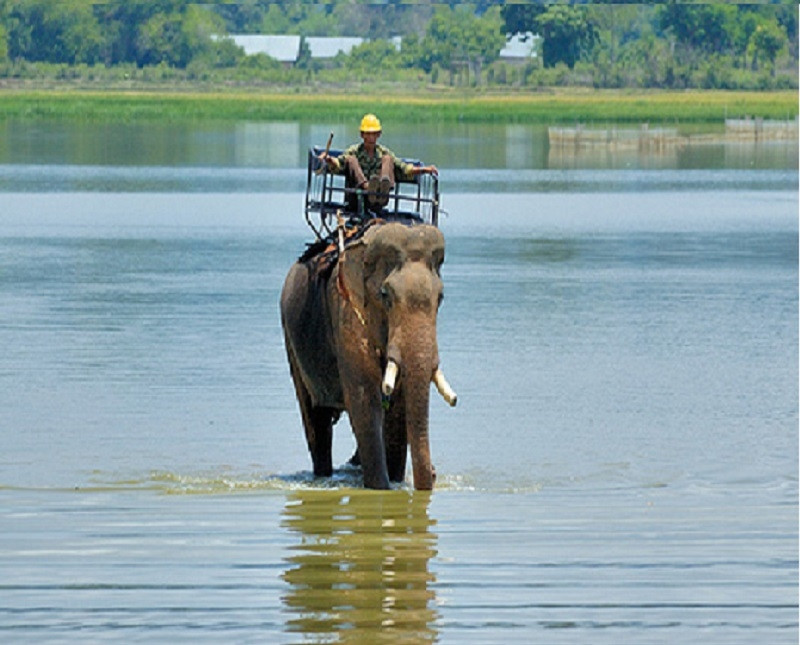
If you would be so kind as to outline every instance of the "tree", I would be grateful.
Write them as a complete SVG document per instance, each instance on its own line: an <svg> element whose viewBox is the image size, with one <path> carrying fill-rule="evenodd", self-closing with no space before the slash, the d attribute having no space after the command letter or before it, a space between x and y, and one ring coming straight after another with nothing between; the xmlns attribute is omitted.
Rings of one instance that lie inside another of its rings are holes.
<svg viewBox="0 0 800 645"><path fill-rule="evenodd" d="M194 58L193 62L197 61L211 66L217 68L232 68L237 66L242 63L246 56L243 49L235 44L231 38L221 38L214 41L209 50L201 55Z"/></svg>
<svg viewBox="0 0 800 645"><path fill-rule="evenodd" d="M52 2L45 0L32 0L25 2L10 2L6 8L8 29L7 40L8 53L13 58L22 58L33 61L44 61L69 64L82 63L92 64L99 61L103 52L104 38L91 6L79 0L68 0L60 2Z"/></svg>
<svg viewBox="0 0 800 645"><path fill-rule="evenodd" d="M505 41L498 7L491 8L481 17L477 17L468 7L460 6L455 9L448 7L441 7L436 10L429 24L427 33L422 45L425 59L421 62L429 72L434 63L449 68L452 74L465 65L479 83L482 66L496 59Z"/></svg>
<svg viewBox="0 0 800 645"><path fill-rule="evenodd" d="M334 16L330 15L333 7L329 4L305 3L284 0L271 3L265 12L262 20L260 32L270 34L298 34L306 36L340 35L340 27Z"/></svg>
<svg viewBox="0 0 800 645"><path fill-rule="evenodd" d="M289 33L298 33L302 35L315 36L339 36L344 35L342 22L337 20L336 16L332 14L330 5L310 3L309 5L301 5L304 9L300 10L298 15L303 17L295 23L290 23Z"/></svg>
<svg viewBox="0 0 800 645"><path fill-rule="evenodd" d="M652 31L644 32L642 37L628 42L621 47L619 58L620 73L625 75L626 85L642 87L671 87L681 83L680 71L676 69L674 58L670 55L668 42L662 38L658 38Z"/></svg>
<svg viewBox="0 0 800 645"><path fill-rule="evenodd" d="M731 35L735 55L740 62L742 67L746 67L747 61L748 48L753 33L761 20L757 12L750 10L746 10L740 13L739 18L736 22L734 31Z"/></svg>
<svg viewBox="0 0 800 645"><path fill-rule="evenodd" d="M671 2L660 8L659 18L661 28L672 35L680 45L706 53L725 53L730 50L733 44L731 36L737 17L737 6L729 4L682 4Z"/></svg>
<svg viewBox="0 0 800 645"><path fill-rule="evenodd" d="M400 66L400 55L392 42L386 40L378 39L379 40L367 41L357 46L352 49L347 59L347 66L353 68L361 70L372 70L395 69Z"/></svg>
<svg viewBox="0 0 800 645"><path fill-rule="evenodd" d="M596 32L592 24L587 21L585 8L562 5L552 5L536 19L543 40L542 47L543 60L546 67L551 67L560 62L565 63L570 69L574 68L575 63L591 50L596 40Z"/></svg>
<svg viewBox="0 0 800 645"><path fill-rule="evenodd" d="M295 66L300 69L312 69L312 60L310 47L305 37L302 37L300 42L298 56L295 62Z"/></svg>
<svg viewBox="0 0 800 645"><path fill-rule="evenodd" d="M239 34L242 33L254 33L258 32L263 21L266 10L265 6L256 0L246 0L234 3L214 3L213 9L224 21L227 33Z"/></svg>
<svg viewBox="0 0 800 645"><path fill-rule="evenodd" d="M774 71L775 58L784 46L787 40L785 31L774 21L766 21L756 27L750 39L750 46L752 49L752 62L754 69L758 66L759 58L767 60L769 62L773 75Z"/></svg>
<svg viewBox="0 0 800 645"><path fill-rule="evenodd" d="M547 5L538 3L528 4L510 3L512 4L505 4L501 9L501 17L503 21L504 29L506 34L524 33L530 31L536 32L539 28L538 17L547 10Z"/></svg>
<svg viewBox="0 0 800 645"><path fill-rule="evenodd" d="M797 57L798 35L798 13L797 9L793 3L785 3L787 4L773 5L769 7L775 11L775 17L778 23L785 31L790 44L794 49L794 56Z"/></svg>
<svg viewBox="0 0 800 645"><path fill-rule="evenodd" d="M620 54L620 49L629 42L640 39L644 33L650 33L651 28L647 19L647 8L640 5L615 4L593 4L588 7L586 16L589 23L593 25L596 35L594 49L602 49L610 63L616 63Z"/></svg>
<svg viewBox="0 0 800 645"><path fill-rule="evenodd" d="M219 16L196 4L191 4L186 7L181 20L181 33L186 53L186 63L196 58L210 55L216 48L212 36L224 32L224 22Z"/></svg>
<svg viewBox="0 0 800 645"><path fill-rule="evenodd" d="M277 4L270 4L266 11L263 13L260 26L258 31L268 34L286 34L292 30L292 23L289 17L283 9Z"/></svg>
<svg viewBox="0 0 800 645"><path fill-rule="evenodd" d="M244 0L234 3L188 3L183 0L110 0L102 3L83 0L0 0L0 60L42 61L63 64L161 64L186 69L196 78L208 68L242 66L247 78L266 72L278 79L281 68L274 59L252 60L230 41L211 37L223 33L288 33L301 35L358 36L370 41L351 55L337 58L339 78L350 69L418 68L438 78L443 69L471 84L484 82L482 69L497 58L505 33L534 32L542 38L540 48L545 66L565 65L563 72L543 74L536 82L590 83L599 87L797 87L798 19L796 8L786 3L706 4L697 2L635 3L619 0L544 3L532 0L509 3L487 0L467 4L453 0L409 4L395 0L326 0L310 3L293 0ZM311 60L306 41L301 39L302 55L296 66L310 71L322 66L318 60ZM403 36L400 53L386 44L389 36ZM566 71L580 60L593 62L574 75ZM507 71L499 67L494 72L497 80ZM762 69L777 77L772 83Z"/></svg>
<svg viewBox="0 0 800 645"><path fill-rule="evenodd" d="M184 3L179 0L166 0L129 2L119 1L114 2L94 4L94 10L97 18L107 36L106 52L105 56L107 64L126 63L146 64L147 52L143 50L139 41L140 33L145 24L158 14L179 12Z"/></svg>
<svg viewBox="0 0 800 645"><path fill-rule="evenodd" d="M139 28L136 41L137 61L143 64L154 64L163 63L180 68L185 68L195 57L210 53L213 47L211 36L223 30L223 21L200 5L189 4L176 11L155 14Z"/></svg>
<svg viewBox="0 0 800 645"><path fill-rule="evenodd" d="M2 23L0 23L0 62L6 61L8 57L8 47L7 34L6 29Z"/></svg>
<svg viewBox="0 0 800 645"><path fill-rule="evenodd" d="M179 13L158 13L153 16L139 28L136 40L137 61L145 65L154 65L162 62L172 66L185 67L187 63L187 53L182 46L180 18Z"/></svg>

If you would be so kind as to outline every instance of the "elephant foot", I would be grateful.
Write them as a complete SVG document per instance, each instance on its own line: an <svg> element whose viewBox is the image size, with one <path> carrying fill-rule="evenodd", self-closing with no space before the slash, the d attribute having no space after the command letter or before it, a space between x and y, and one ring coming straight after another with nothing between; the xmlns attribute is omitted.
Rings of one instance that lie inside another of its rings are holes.
<svg viewBox="0 0 800 645"><path fill-rule="evenodd" d="M333 468L331 464L324 464L320 466L314 465L313 471L316 478L330 478L333 473Z"/></svg>
<svg viewBox="0 0 800 645"><path fill-rule="evenodd" d="M374 474L370 477L365 474L364 483L365 488L377 490L389 490L391 486L389 479L385 474Z"/></svg>
<svg viewBox="0 0 800 645"><path fill-rule="evenodd" d="M332 457L330 447L330 443L329 441L325 447L317 445L311 453L313 468L313 470L315 477L323 477L327 478L332 476L333 470Z"/></svg>

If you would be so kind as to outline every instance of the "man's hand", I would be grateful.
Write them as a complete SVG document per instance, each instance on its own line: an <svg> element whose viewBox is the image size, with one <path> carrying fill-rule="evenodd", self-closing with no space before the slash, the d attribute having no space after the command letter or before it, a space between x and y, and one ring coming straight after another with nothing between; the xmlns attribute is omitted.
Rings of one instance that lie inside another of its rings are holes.
<svg viewBox="0 0 800 645"><path fill-rule="evenodd" d="M318 157L321 162L327 163L328 167L336 170L337 164L336 158L330 155L327 151L322 151Z"/></svg>
<svg viewBox="0 0 800 645"><path fill-rule="evenodd" d="M428 165L430 166L414 167L412 172L416 175L423 174L432 174L438 177L438 169L433 165Z"/></svg>

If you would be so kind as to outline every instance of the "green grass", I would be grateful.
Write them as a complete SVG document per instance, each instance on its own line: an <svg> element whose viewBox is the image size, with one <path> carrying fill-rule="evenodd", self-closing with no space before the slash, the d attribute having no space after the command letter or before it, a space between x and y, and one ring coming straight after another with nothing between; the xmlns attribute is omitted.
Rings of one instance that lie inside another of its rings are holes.
<svg viewBox="0 0 800 645"><path fill-rule="evenodd" d="M59 119L106 122L212 120L292 121L357 120L367 111L375 112L384 120L411 122L478 122L567 123L579 121L675 123L680 122L721 122L724 118L750 116L777 119L792 119L798 115L798 99L796 91L754 92L693 91L680 92L630 91L564 91L507 94L432 92L409 94L359 95L225 91L218 92L35 90L0 90L0 119Z"/></svg>

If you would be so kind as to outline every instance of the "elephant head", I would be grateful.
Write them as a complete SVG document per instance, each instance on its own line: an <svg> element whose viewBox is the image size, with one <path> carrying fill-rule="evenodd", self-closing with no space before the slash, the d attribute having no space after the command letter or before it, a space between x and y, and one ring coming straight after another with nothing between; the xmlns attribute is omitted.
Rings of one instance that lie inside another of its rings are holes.
<svg viewBox="0 0 800 645"><path fill-rule="evenodd" d="M432 489L435 477L429 444L429 397L431 381L452 406L457 400L440 371L436 331L437 315L443 292L440 268L444 259L444 237L438 229L433 226L386 223L370 227L358 243L347 248L322 289L314 287L313 268L292 268L282 296L282 311L290 362L317 475L330 469L330 418L323 413L326 423L317 422L322 410L347 410L356 438L366 486L382 489L405 476L406 456L410 446L415 489ZM320 470L314 453L320 451L320 440L323 444L320 456L328 460ZM305 285L301 308L295 302L299 287ZM327 326L329 333L321 333L320 328Z"/></svg>

